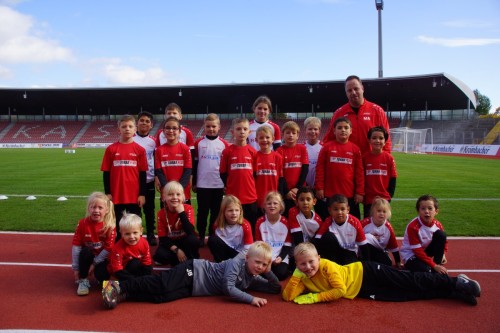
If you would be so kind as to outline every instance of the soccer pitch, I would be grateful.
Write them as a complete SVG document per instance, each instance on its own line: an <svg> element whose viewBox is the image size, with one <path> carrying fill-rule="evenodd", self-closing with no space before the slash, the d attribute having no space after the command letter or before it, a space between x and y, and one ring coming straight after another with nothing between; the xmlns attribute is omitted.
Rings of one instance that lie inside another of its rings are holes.
<svg viewBox="0 0 500 333"><path fill-rule="evenodd" d="M100 167L104 149L76 149L76 154L65 154L65 149L0 149L0 169L2 173L0 180L0 195L8 196L8 200L0 200L0 231L28 231L73 232L79 219L85 216L86 198L92 191L103 191L102 175ZM415 204L418 197L423 194L432 194L439 199L439 213L436 218L443 223L448 236L500 236L500 160L437 155L420 155L394 153L397 165L398 177L395 195L392 204L392 223L398 236L402 236L406 225L416 214ZM38 199L30 201L25 198L32 194ZM65 196L68 201L56 201L60 196ZM196 210L196 200L192 201Z"/></svg>

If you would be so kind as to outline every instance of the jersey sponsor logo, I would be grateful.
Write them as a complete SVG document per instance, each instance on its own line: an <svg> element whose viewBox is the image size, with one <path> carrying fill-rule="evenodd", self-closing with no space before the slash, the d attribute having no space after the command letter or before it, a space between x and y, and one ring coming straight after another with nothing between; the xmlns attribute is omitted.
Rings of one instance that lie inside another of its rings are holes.
<svg viewBox="0 0 500 333"><path fill-rule="evenodd" d="M367 176L370 175L377 176L379 175L383 176L387 176L387 170L375 169L369 169L371 170L366 170L366 174Z"/></svg>
<svg viewBox="0 0 500 333"><path fill-rule="evenodd" d="M171 167L180 166L184 166L184 161L182 160L170 160L168 161L162 161L161 164L162 167Z"/></svg>
<svg viewBox="0 0 500 333"><path fill-rule="evenodd" d="M263 170L258 170L257 173L258 176L263 175L272 176L276 176L277 174L277 170L267 169L261 169Z"/></svg>
<svg viewBox="0 0 500 333"><path fill-rule="evenodd" d="M131 160L114 160L113 162L113 166L118 167L122 166L127 167L137 167L137 161Z"/></svg>
<svg viewBox="0 0 500 333"><path fill-rule="evenodd" d="M289 168L300 168L302 167L302 163L300 162L287 162L289 163L284 163L284 168L288 169Z"/></svg>
<svg viewBox="0 0 500 333"><path fill-rule="evenodd" d="M354 161L350 158L336 157L330 157L330 162L332 163L343 164L347 164L351 165L353 162Z"/></svg>
<svg viewBox="0 0 500 333"><path fill-rule="evenodd" d="M201 159L212 160L218 160L221 158L217 155L213 155L207 154L206 155L202 155L201 158Z"/></svg>
<svg viewBox="0 0 500 333"><path fill-rule="evenodd" d="M364 115L363 120L368 121L372 120L371 119L370 116L365 116Z"/></svg>
<svg viewBox="0 0 500 333"><path fill-rule="evenodd" d="M283 247L284 243L283 241L269 241L267 242L271 247L275 248L279 248Z"/></svg>
<svg viewBox="0 0 500 333"><path fill-rule="evenodd" d="M230 170L252 170L252 166L251 163L234 163L230 165Z"/></svg>

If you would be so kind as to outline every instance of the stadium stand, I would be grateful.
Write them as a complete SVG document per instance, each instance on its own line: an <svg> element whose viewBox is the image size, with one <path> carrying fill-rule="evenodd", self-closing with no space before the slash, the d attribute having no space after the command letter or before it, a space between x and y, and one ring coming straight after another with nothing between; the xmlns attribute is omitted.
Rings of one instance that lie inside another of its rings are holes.
<svg viewBox="0 0 500 333"><path fill-rule="evenodd" d="M96 143L103 144L107 144L112 143L117 141L119 137L117 127L117 121L95 121L97 122L92 122L81 136L77 143L82 144Z"/></svg>
<svg viewBox="0 0 500 333"><path fill-rule="evenodd" d="M61 143L68 146L73 139L85 124L84 122L58 121L48 121L44 122L40 121L36 122L32 121L33 122L17 122L5 133L0 141L2 143Z"/></svg>

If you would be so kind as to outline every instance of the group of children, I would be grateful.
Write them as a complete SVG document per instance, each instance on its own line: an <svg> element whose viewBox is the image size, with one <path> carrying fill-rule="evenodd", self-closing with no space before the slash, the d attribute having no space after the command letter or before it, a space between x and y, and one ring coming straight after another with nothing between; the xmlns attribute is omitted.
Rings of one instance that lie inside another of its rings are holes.
<svg viewBox="0 0 500 333"><path fill-rule="evenodd" d="M246 289L277 293L281 290L280 282L293 274L283 292L283 299L301 304L329 301L342 297L351 298L357 296L386 300L406 300L454 296L475 305L480 292L479 284L462 274L455 278L449 278L445 267L447 243L443 227L435 218L439 204L433 196L421 196L417 202L418 216L408 224L400 252L390 221L390 201L394 193L397 174L393 157L382 149L389 135L384 127L373 127L368 134L372 150L362 156L358 147L348 141L352 126L347 118L339 118L334 122L335 139L322 146L319 139L321 121L313 116L305 121L307 140L306 145L298 143L300 128L294 121L286 122L281 129L268 119L273 107L268 97L260 96L253 105L255 120L235 119L232 124L233 145L219 137L220 121L216 114L206 115L204 126L206 135L195 141L188 129L180 125L182 114L179 106L172 103L166 107L164 128L155 139L151 134L153 116L142 111L137 120L137 135L133 116L125 116L119 122L120 140L106 149L102 164L105 194L96 192L89 197L86 217L79 222L73 241L72 256L78 295L89 294L89 275L103 283L103 300L111 309L121 300L164 302L188 296L225 294L236 300L259 306L265 305L267 300L246 294ZM158 244L154 235L154 189L160 190L161 208L157 214ZM199 248L204 245L207 232L207 243L215 263L199 259ZM151 271L154 263L172 265L172 269L156 274ZM198 214L195 224L194 210L190 203L191 190L197 194ZM147 239L142 238L141 208L146 216ZM360 220L359 203L364 205L364 219ZM158 246L154 255L150 255L150 245ZM394 267L388 253L393 253Z"/></svg>

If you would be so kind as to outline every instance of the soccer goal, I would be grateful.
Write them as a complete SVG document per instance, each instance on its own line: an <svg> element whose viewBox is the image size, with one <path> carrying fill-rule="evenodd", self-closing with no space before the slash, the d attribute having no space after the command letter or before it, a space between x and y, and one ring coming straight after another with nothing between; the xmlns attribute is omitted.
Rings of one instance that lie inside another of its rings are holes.
<svg viewBox="0 0 500 333"><path fill-rule="evenodd" d="M433 137L432 128L418 129L414 129L406 127L396 128L390 129L390 132L392 144L392 150L394 151L408 153L426 153L423 145L428 144L433 145Z"/></svg>

